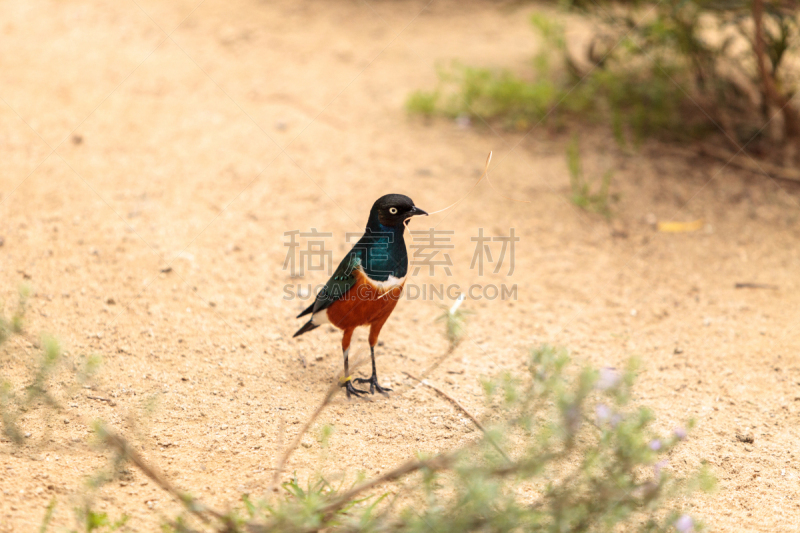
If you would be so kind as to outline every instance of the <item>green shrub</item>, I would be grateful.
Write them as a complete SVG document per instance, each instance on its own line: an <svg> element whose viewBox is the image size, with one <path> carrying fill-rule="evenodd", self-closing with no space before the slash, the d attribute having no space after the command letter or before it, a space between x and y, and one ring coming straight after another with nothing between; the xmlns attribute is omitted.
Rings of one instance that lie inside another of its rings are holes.
<svg viewBox="0 0 800 533"><path fill-rule="evenodd" d="M561 82L551 71L534 75L532 80L523 79L508 71L467 67L456 64L448 71L440 71L440 84L436 90L429 92L417 91L410 96L407 102L409 112L429 117L438 114L449 117L467 116L480 121L499 121L507 130L526 131L540 123L563 125L566 119L581 117L597 123L606 119L612 124L615 137L620 144L625 144L626 129L632 133L637 144L644 136L657 135L687 138L700 132L702 128L685 124L679 112L687 98L674 85L672 79L661 71L630 69L623 73L610 70L596 70L580 81L572 75ZM550 63L539 55L536 71L540 70Z"/></svg>
<svg viewBox="0 0 800 533"><path fill-rule="evenodd" d="M463 116L484 120L500 120L507 128L522 130L545 118L553 106L562 98L564 93L558 86L548 79L532 82L525 81L506 71L498 72L488 69L466 67L456 64L449 70L439 71L440 85L436 90L429 92L417 91L410 96L406 105L409 112L426 116L438 114L453 118Z"/></svg>
<svg viewBox="0 0 800 533"><path fill-rule="evenodd" d="M531 350L526 372L506 373L483 382L486 395L484 422L469 444L433 455L420 455L373 479L350 479L352 484L335 486L319 476L303 484L296 476L283 485L281 494L255 498L244 494L241 507L222 513L179 490L155 467L148 464L128 442L100 420L92 424L97 443L113 451L113 473L88 476L87 492L114 477L129 462L185 506L184 514L165 518L164 531L279 532L345 531L413 533L431 531L491 531L501 533L528 530L556 533L622 531L668 532L676 529L684 533L700 525L675 506L675 497L698 489L711 490L715 482L705 468L685 479L669 474L667 458L686 436L685 427L663 436L651 428L655 413L631 402L635 366L631 364L626 370L579 368L571 362L565 349L542 346ZM15 440L22 431L15 413L21 408L60 409L51 389L55 372L64 371L57 342L43 341L41 360L23 394L14 392L17 388L6 382L0 408L6 433ZM74 511L83 531L112 531L128 526L126 516L114 521L104 512L93 511L88 495L84 506ZM453 350L464 333L463 317L455 306L448 311L447 331L451 333ZM323 402L295 439L295 444L340 388L334 381ZM54 498L46 508L40 532L47 531L57 504ZM381 485L403 482L394 494L377 489ZM320 442L331 439L330 428L321 428ZM290 445L281 464L294 449Z"/></svg>
<svg viewBox="0 0 800 533"><path fill-rule="evenodd" d="M577 135L567 147L567 160L570 176L570 184L571 192L570 201L575 205L585 210L594 212L610 218L611 212L609 191L612 175L610 170L604 174L597 192L592 192L591 184L584 177Z"/></svg>
<svg viewBox="0 0 800 533"><path fill-rule="evenodd" d="M406 104L407 110L411 113L419 114L428 117L434 115L436 111L436 107L439 96L437 92L427 92L419 90L411 94L408 98Z"/></svg>
<svg viewBox="0 0 800 533"><path fill-rule="evenodd" d="M609 124L619 145L638 144L645 137L687 141L722 132L724 140L736 148L770 132L768 127L776 115L782 115L783 132L774 140L800 142L800 112L791 100L800 88L800 79L787 57L800 55L800 3L794 0L788 2L684 0L618 2L571 0L560 5L588 16L595 32L585 59L569 54L563 25L542 13L533 15L532 24L544 41L543 51L534 58L532 71L518 74L500 70L453 65L449 71L441 72L438 86L425 102L424 115L467 116L500 123L507 128L527 131L541 122L562 126L569 118ZM421 105L412 103L422 92L409 97L408 111L419 114Z"/></svg>
<svg viewBox="0 0 800 533"><path fill-rule="evenodd" d="M322 477L303 486L296 477L283 485L284 493L278 500L243 498L243 510L225 517L226 531L381 531L411 533L428 531L565 532L636 531L661 532L699 528L694 519L673 507L674 497L697 489L712 490L715 482L705 467L687 479L676 478L667 472L667 457L686 436L686 428L676 428L670 435L660 435L649 429L655 417L649 409L630 405L635 365L621 372L611 369L574 368L565 349L542 346L532 350L527 373L519 376L508 374L484 382L490 424L483 437L462 448L412 459L373 481L358 481L348 488L335 487ZM408 477L396 495L374 491L377 485ZM175 522L185 526L190 519L188 515ZM498 444L508 452L497 452Z"/></svg>

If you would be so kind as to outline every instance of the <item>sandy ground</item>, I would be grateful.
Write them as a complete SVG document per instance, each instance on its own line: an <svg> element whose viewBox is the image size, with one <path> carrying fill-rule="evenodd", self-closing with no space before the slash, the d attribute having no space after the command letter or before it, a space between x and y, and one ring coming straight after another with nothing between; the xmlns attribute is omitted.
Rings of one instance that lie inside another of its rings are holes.
<svg viewBox="0 0 800 533"><path fill-rule="evenodd" d="M105 464L109 454L89 446L87 421L100 417L132 436L144 455L162 468L176 484L221 507L235 504L240 494L264 492L274 472L281 420L285 419L284 443L295 435L341 365L339 334L324 328L293 341L305 300L284 300L284 285L324 283L324 271L294 279L284 269L286 230L328 230L335 261L346 249L344 233L361 231L372 201L386 192L407 193L424 209L437 210L466 195L493 149L492 179L499 192L531 203L510 202L484 184L454 209L413 226L453 230L452 275L419 273L413 283L518 285L517 301L466 300L472 315L467 340L429 377L479 414L483 411L479 377L520 367L530 347L545 342L568 346L579 360L616 367L633 355L642 361L636 400L654 408L664 432L693 417L698 425L667 466L682 474L707 461L720 481L718 492L680 503L717 531L800 531L800 336L798 187L746 174L709 160L678 160L655 143L623 154L602 128L581 132L586 173L593 177L613 168L616 215L611 223L579 210L567 202L568 180L564 152L569 136L540 126L526 135L408 119L402 105L410 90L434 86L436 65L458 59L468 64L524 68L536 48L526 16L535 6L513 11L490 3L363 2L145 1L118 2L66 1L2 2L0 73L0 294L9 312L21 282L32 286L26 337L13 339L0 352L1 375L19 387L35 359L38 332L52 332L63 342L68 369L97 353L104 360L94 389L69 388L65 380L54 384L65 410L47 419L39 409L24 413L23 424L31 434L22 450L0 440L0 531L37 531L48 501L57 496L56 525L69 527L90 473ZM341 396L319 421L336 429L326 452L310 432L286 469L304 478L315 471L378 474L418 451L439 451L466 441L475 435L450 405L409 381L401 372L421 373L447 349L437 317L442 301L402 301L383 333L378 362L380 379L396 389L390 398L348 402ZM154 531L178 506L137 471L100 489L96 506L114 517L130 514L129 530ZM480 275L469 267L479 227L489 235L518 234L514 272ZM705 229L689 234L658 234L647 220L705 220ZM778 290L734 288L737 281L774 284ZM361 331L355 341L364 354L367 336ZM738 442L736 434L752 434L753 443Z"/></svg>

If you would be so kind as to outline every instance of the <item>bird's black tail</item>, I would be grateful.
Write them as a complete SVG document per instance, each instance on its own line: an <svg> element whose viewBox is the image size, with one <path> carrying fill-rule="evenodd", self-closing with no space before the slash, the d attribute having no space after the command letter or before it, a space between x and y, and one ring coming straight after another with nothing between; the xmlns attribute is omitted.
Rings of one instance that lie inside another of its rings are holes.
<svg viewBox="0 0 800 533"><path fill-rule="evenodd" d="M309 321L300 328L293 336L293 338L297 337L307 332L317 328L320 325L316 325Z"/></svg>
<svg viewBox="0 0 800 533"><path fill-rule="evenodd" d="M314 307L316 302L312 302L312 304L299 314L296 318L300 318L304 316L313 312L314 311Z"/></svg>

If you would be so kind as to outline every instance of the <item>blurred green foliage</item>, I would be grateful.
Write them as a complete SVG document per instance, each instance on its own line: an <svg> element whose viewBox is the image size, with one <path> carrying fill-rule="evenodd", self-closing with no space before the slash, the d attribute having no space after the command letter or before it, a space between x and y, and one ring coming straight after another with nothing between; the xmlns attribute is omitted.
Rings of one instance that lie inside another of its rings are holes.
<svg viewBox="0 0 800 533"><path fill-rule="evenodd" d="M612 175L610 169L602 177L598 190L594 192L590 183L584 176L577 135L573 137L567 148L567 162L570 175L571 203L585 210L600 214L607 218L611 217L610 195L609 191Z"/></svg>
<svg viewBox="0 0 800 533"><path fill-rule="evenodd" d="M407 101L408 112L452 117L467 116L479 121L498 122L511 130L526 131L541 123L563 128L571 119L609 124L619 145L638 144L647 136L688 142L721 130L731 143L744 143L766 134L780 107L785 121L781 141L791 138L799 127L791 99L800 87L800 75L786 58L800 50L800 4L794 0L764 3L763 37L768 76L779 93L776 103L765 96L765 81L758 69L753 34L752 2L741 0L677 0L620 2L572 0L559 3L563 8L587 15L593 36L583 58L569 48L564 26L555 15L534 14L531 23L543 40L542 51L533 58L531 71L523 73L455 64L439 72L439 85L432 91L416 91Z"/></svg>
<svg viewBox="0 0 800 533"><path fill-rule="evenodd" d="M700 530L702 525L673 505L676 497L698 490L713 491L716 482L706 467L683 479L669 473L668 456L687 435L684 427L665 435L652 431L653 411L630 404L636 364L630 363L625 370L576 368L565 349L545 345L531 350L528 371L522 375L507 373L486 381L488 433L461 448L432 455L421 455L387 474L386 482L407 477L402 486L390 491L360 491L361 478L349 486L335 486L322 477L302 485L296 477L283 484L283 494L278 499L243 496L243 508L225 517L225 525L210 528L216 531L339 531L380 532L478 531L511 532L532 530L552 533L626 531L660 532ZM187 514L172 522L175 531L208 529ZM509 451L510 460L493 447L497 444Z"/></svg>
<svg viewBox="0 0 800 533"><path fill-rule="evenodd" d="M715 481L705 467L684 478L672 474L668 463L672 450L686 438L690 423L666 434L653 430L654 412L631 402L636 365L632 362L624 369L577 367L565 349L544 345L531 350L526 372L505 373L482 381L486 396L482 430L462 446L431 455L421 454L374 479L344 473L336 486L319 474L303 484L296 476L282 485L280 495L242 496L242 506L223 512L213 510L185 492L178 491L153 467L149 466L130 444L99 420L92 425L97 444L113 451L114 474L90 476L85 487L87 495L132 464L185 505L185 511L177 516L164 516L164 531L254 532L267 531L295 532L340 531L418 533L430 531L491 531L501 533L532 530L552 533L630 531L657 532L698 530L702 525L676 507L677 498L698 490L713 490ZM2 407L4 431L17 445L23 445L17 413L22 409L60 410L51 390L55 373L64 369L59 343L47 338L41 342L41 355L27 387L5 383ZM73 510L80 530L86 533L130 528L126 514L113 521L107 513L91 509L92 496L85 496L85 504ZM464 332L463 315L456 336L451 323L458 312L458 305L448 310L447 333L456 342ZM40 532L48 531L57 505L54 498L45 510ZM330 426L321 427L318 440L324 447L333 436ZM579 170L579 160L570 164Z"/></svg>
<svg viewBox="0 0 800 533"><path fill-rule="evenodd" d="M465 309L461 309L461 302L463 302L463 298L459 298L451 307L442 306L444 312L436 320L445 324L445 335L449 343L451 352L461 342L466 334L467 326L467 316L472 312Z"/></svg>
<svg viewBox="0 0 800 533"><path fill-rule="evenodd" d="M436 112L436 107L439 96L437 92L416 91L409 96L406 103L406 107L410 112L429 117L433 116Z"/></svg>
<svg viewBox="0 0 800 533"><path fill-rule="evenodd" d="M129 519L128 515L123 515L120 519L113 521L109 518L107 513L103 512L97 512L87 507L88 508L76 509L75 511L80 523L84 526L82 532L74 530L71 533L77 533L109 532L117 531L125 525Z"/></svg>
<svg viewBox="0 0 800 533"><path fill-rule="evenodd" d="M23 320L28 298L30 293L30 289L27 285L23 285L19 289L18 299L16 307L9 320L4 315L0 314L0 345L6 340L10 334L22 332L23 326Z"/></svg>
<svg viewBox="0 0 800 533"><path fill-rule="evenodd" d="M60 409L60 403L48 390L47 383L59 365L61 356L61 349L56 339L45 334L38 343L41 350L37 359L31 367L31 381L20 390L7 379L0 375L0 421L2 421L2 434L16 444L21 444L24 440L24 432L18 423L21 414L42 404L55 409ZM10 321L0 314L0 345L4 344L12 334L22 336L25 310L30 288L22 287L19 291L18 303Z"/></svg>
<svg viewBox="0 0 800 533"><path fill-rule="evenodd" d="M62 405L52 390L52 384L57 374L64 369L64 353L56 338L48 335L42 335L40 339L32 343L37 352L33 359L28 363L28 374L27 384L21 386L4 376L0 376L0 422L2 422L2 435L18 446L24 446L30 434L25 432L22 421L24 414L30 414L38 409L46 419L62 409ZM116 531L123 527L129 518L124 515L117 521L111 521L106 513L94 511L88 503L83 507L75 509L75 516L81 528L71 532ZM0 313L0 345L5 344L12 336L25 337L24 321L30 290L26 285L19 289L18 301L10 319ZM74 382L63 390L67 395L74 393L76 386L82 385L90 379L99 367L99 358L95 356L85 357L80 365L74 365ZM57 501L54 497L48 504L39 529L40 533L46 533L56 511ZM27 361L30 356L19 351L23 357L17 359Z"/></svg>

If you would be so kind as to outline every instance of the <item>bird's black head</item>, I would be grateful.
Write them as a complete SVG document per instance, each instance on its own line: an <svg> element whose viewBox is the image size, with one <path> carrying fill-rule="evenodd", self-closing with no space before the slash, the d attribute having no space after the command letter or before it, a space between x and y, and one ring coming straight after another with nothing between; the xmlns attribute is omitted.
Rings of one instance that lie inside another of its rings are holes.
<svg viewBox="0 0 800 533"><path fill-rule="evenodd" d="M401 227L406 220L417 215L427 215L428 213L421 209L417 208L411 198L400 194L388 194L380 198L374 203L370 213L369 225L376 221L386 227Z"/></svg>

